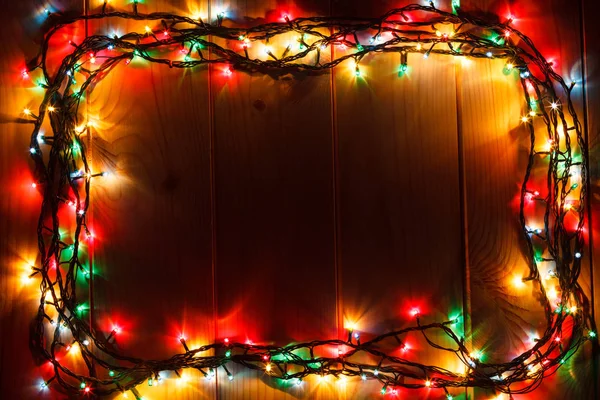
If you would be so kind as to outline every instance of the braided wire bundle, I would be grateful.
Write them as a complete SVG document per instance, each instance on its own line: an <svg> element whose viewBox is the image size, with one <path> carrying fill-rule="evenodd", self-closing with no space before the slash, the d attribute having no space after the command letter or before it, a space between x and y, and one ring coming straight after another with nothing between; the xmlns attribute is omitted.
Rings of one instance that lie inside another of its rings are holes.
<svg viewBox="0 0 600 400"><path fill-rule="evenodd" d="M158 372L194 368L210 379L220 367L232 379L228 365L237 364L297 384L309 376L359 377L381 382L383 394L396 388L441 388L450 399L448 388L480 387L510 394L530 392L574 354L584 340L595 338L589 302L578 282L584 246L583 228L587 182L587 145L570 96L575 83L567 84L537 50L530 39L507 23L489 23L461 12L448 13L429 5L412 5L391 10L379 18L311 17L258 25L250 28L229 28L223 25L224 16L220 14L214 24L171 13L140 14L134 1L133 12L111 11L105 3L99 14L72 17L55 13L49 15L51 26L32 65L43 73L45 94L38 113L27 114L34 126L31 138L31 156L34 161L37 186L44 192L38 227L38 241L42 264L33 271L40 279L41 298L32 342L53 365L54 374L42 386L56 380L67 392L103 395L130 390L140 399L135 385L159 379ZM505 363L485 363L467 347L465 340L451 329L456 320L423 324L418 313L415 325L361 342L358 334L350 331L348 339L318 340L281 346L271 346L221 341L189 350L184 337L180 338L185 352L163 360L146 360L123 355L114 348L115 333L93 329L79 313L75 280L83 274L88 279L92 269L86 269L80 243L90 234L86 221L92 181L105 174L91 171L82 137L89 129L77 112L84 92L90 90L118 64L137 58L175 68L188 68L210 64L224 64L230 69L258 73L320 74L349 59L355 62L356 75L360 75L360 61L367 55L390 52L401 54L401 70L407 66L408 54L449 56L506 60L506 70L520 73L527 116L522 118L529 132L530 143L527 167L521 189L519 218L528 253L529 279L539 282L547 322L545 332L527 351ZM52 75L47 64L50 40L61 28L82 21L111 19L153 21L162 27L118 36L92 35L76 45ZM417 363L381 351L380 345L392 339L404 347L403 337L412 332L420 332L432 348L456 355L467 371L459 373L436 366ZM268 44L270 40L287 33L298 34L298 47L288 46L281 55L269 49L263 59L249 57L248 47L254 43ZM546 294L538 266L545 262L555 262L554 276L560 287L560 304L555 308ZM78 343L88 372L82 375L62 365L56 356L72 343ZM60 236L59 210L69 205L75 208L76 228L71 243ZM547 194L544 198L527 187L534 166L547 161ZM545 205L543 230L528 227L525 204L533 199ZM533 118L544 121L550 150L536 150ZM183 60L163 58L156 54L159 49L179 50L186 54ZM430 332L441 331L453 346L443 346L430 339ZM54 135L40 140L40 130L47 117ZM344 347L337 356L328 357L319 354L329 347ZM565 223L567 212L576 217L576 229ZM355 362L358 354L369 355L373 362ZM79 89L75 89L75 73L85 76ZM441 26L452 26L451 34L439 32ZM358 37L367 35L372 39L362 44ZM346 49L337 54L329 50L333 47ZM555 340L563 335L564 327L568 340ZM575 168L581 171L576 180ZM577 140L571 144L571 133Z"/></svg>

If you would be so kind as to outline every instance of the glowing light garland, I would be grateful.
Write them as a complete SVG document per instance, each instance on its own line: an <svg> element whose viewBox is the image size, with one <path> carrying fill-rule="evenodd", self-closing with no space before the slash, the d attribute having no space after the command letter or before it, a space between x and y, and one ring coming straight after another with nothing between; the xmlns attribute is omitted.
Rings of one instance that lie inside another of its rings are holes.
<svg viewBox="0 0 600 400"><path fill-rule="evenodd" d="M382 383L381 394L396 393L396 388L441 389L451 399L448 388L479 387L510 394L530 392L565 362L586 339L595 340L594 324L590 317L589 303L578 282L584 248L583 233L587 175L587 148L570 95L575 83L566 84L525 35L511 26L512 17L504 23L489 23L461 12L458 0L451 3L455 14L437 9L433 3L395 8L379 18L347 18L325 17L301 18L247 28L229 28L222 25L225 14L220 12L214 25L200 19L168 13L141 14L135 0L132 12L109 11L106 1L100 14L71 17L45 10L54 25L44 40L34 68L22 71L23 80L39 68L45 95L37 114L26 108L23 116L34 124L29 153L36 166L36 180L31 186L44 194L37 233L42 265L32 267L32 275L40 277L41 298L33 342L53 366L54 375L43 382L42 389L55 381L69 392L102 395L130 390L140 399L136 386L145 382L151 386L160 381L159 372L195 368L210 380L220 368L233 380L227 365L237 364L298 385L309 376L357 377ZM185 352L164 360L147 360L126 356L115 350L113 344L121 330L117 325L104 331L92 329L83 317L88 306L77 301L76 276L90 277L92 269L84 265L80 241L92 238L86 220L92 181L106 174L91 170L82 138L93 125L81 122L77 112L83 94L119 63L137 58L175 68L187 68L208 64L223 64L225 78L241 70L264 73L321 73L347 60L354 61L356 79L363 79L359 63L366 55L397 52L400 56L399 75L408 72L409 54L424 57L434 54L468 58L504 59L506 73L519 73L525 99L525 114L520 121L528 127L530 142L528 163L520 193L519 218L528 250L529 276L519 282L537 280L545 306L546 330L527 351L505 363L485 363L479 351L467 348L466 341L451 329L456 320L423 324L419 309L410 310L417 325L361 341L360 333L350 328L347 339L317 340L280 347L223 340L190 350L185 337L179 338ZM50 39L62 27L77 22L110 18L147 21L144 33L133 32L120 36L89 35L65 59L52 77L46 63ZM454 354L466 367L464 374L414 362L381 351L377 345L392 339L405 350L404 336L411 332L421 332L429 345L437 350ZM77 344L90 373L82 376L59 363L57 354L71 350ZM75 237L67 239L60 236L59 210L66 206L73 207L76 220ZM528 185L533 167L547 161L547 196ZM544 227L530 227L524 205L534 201L545 204ZM276 49L269 40L286 33L298 34L298 44ZM535 120L544 122L548 144L542 149L536 148ZM153 53L162 48L180 50L184 60L161 58ZM430 339L427 333L441 330L454 345L442 346ZM260 43L264 44L264 59L249 57L248 47ZM39 132L46 117L50 120L54 136L44 136ZM353 360L356 354L369 354L376 362L363 364ZM327 347L344 348L332 357L316 355ZM542 278L540 266L551 261L556 267ZM546 292L544 282L550 279L559 283L560 297L554 287ZM74 89L76 73L85 77L79 89ZM576 224L564 223L568 213ZM330 47L338 48L340 55L334 57ZM228 40L236 45L222 47ZM571 326L563 333L567 320Z"/></svg>

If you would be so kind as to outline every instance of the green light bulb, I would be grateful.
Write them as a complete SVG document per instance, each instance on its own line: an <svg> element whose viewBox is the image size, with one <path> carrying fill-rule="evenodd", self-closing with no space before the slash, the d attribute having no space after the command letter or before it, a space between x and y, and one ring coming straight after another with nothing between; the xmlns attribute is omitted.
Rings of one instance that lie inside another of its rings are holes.
<svg viewBox="0 0 600 400"><path fill-rule="evenodd" d="M231 350L227 350L225 353L225 355L226 357L230 357L231 355Z"/></svg>
<svg viewBox="0 0 600 400"><path fill-rule="evenodd" d="M80 388L83 389L87 386L86 385L85 381L82 381L80 384Z"/></svg>
<svg viewBox="0 0 600 400"><path fill-rule="evenodd" d="M109 376L112 377L114 377L115 376L115 372L112 370L109 371Z"/></svg>

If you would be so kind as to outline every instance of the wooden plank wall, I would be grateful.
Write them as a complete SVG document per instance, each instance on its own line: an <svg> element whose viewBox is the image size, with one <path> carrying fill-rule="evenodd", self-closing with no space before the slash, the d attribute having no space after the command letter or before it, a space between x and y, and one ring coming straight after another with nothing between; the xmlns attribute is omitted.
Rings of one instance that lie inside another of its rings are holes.
<svg viewBox="0 0 600 400"><path fill-rule="evenodd" d="M343 335L350 322L367 336L413 323L407 311L417 305L431 321L466 312L463 330L468 340L491 360L504 361L527 344L528 336L542 331L543 314L530 286L517 290L509 283L525 271L514 206L524 167L524 130L518 125L522 103L515 77L502 75L502 62L489 60L464 64L448 58L410 56L408 76L398 77L399 55L380 55L361 62L362 78L356 78L347 64L317 77L280 78L236 72L226 79L220 66L178 71L137 61L118 68L102 81L86 101L93 127L89 139L93 166L117 171L114 177L94 185L92 219L95 230L92 322L101 330L118 323L124 331L117 340L123 351L143 357L165 357L181 350L177 337L184 332L191 346L226 338L273 344ZM24 264L35 262L38 195L25 189L30 178L27 157L29 126L15 122L15 116L38 95L17 79L25 58L36 53L36 24L31 18L34 2L1 2L0 37L15 37L1 42L1 69L0 228L0 392L3 398L36 398L38 378L45 372L32 358L27 341L29 324L38 300L35 285L20 284ZM517 14L516 26L531 37L545 55L555 57L562 76L581 80L586 67L588 79L575 90L576 107L588 127L592 173L592 208L599 203L598 135L599 37L592 1L461 0L464 10L483 16ZM146 399L371 398L381 389L374 383L342 386L330 379L318 385L310 379L302 389L287 388L256 373L234 368L233 383L219 373L216 382L197 381L200 376L188 371L189 383L140 388ZM246 26L276 19L281 15L377 15L409 1L285 1L151 0L139 6L141 10L198 14L209 20L224 8L231 23ZM589 345L562 372L546 380L538 392L516 398L595 398L598 369ZM590 298L600 282L592 267L600 255L591 241L599 236L596 212L589 231L590 253L580 279ZM457 369L458 361L428 349L418 337L410 337L410 358ZM111 21L86 26L90 34L144 29L145 23L122 24ZM492 399L492 391L453 391L461 398ZM400 391L403 398L441 398L444 393ZM85 9L93 13L101 2L90 0ZM83 11L81 0L65 8ZM443 0L437 5L448 10L451 1ZM289 37L272 44L278 50ZM115 7L125 7L125 1L114 1Z"/></svg>

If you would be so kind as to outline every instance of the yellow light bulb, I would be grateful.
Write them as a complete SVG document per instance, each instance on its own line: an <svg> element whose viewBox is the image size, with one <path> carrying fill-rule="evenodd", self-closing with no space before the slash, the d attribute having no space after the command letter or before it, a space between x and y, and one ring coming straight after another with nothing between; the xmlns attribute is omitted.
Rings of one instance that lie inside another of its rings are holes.
<svg viewBox="0 0 600 400"><path fill-rule="evenodd" d="M532 117L536 116L536 112L532 110L532 111L529 112L529 115Z"/></svg>
<svg viewBox="0 0 600 400"><path fill-rule="evenodd" d="M25 273L21 276L20 280L22 285L27 285L32 281L32 277L29 276L29 274Z"/></svg>
<svg viewBox="0 0 600 400"><path fill-rule="evenodd" d="M506 69L508 70L512 70L514 67L515 66L511 63L509 63L506 65Z"/></svg>
<svg viewBox="0 0 600 400"><path fill-rule="evenodd" d="M25 115L29 115L31 114L31 110L27 108L24 108L23 112Z"/></svg>
<svg viewBox="0 0 600 400"><path fill-rule="evenodd" d="M431 387L431 382L432 381L428 380L425 382L425 386L427 387Z"/></svg>
<svg viewBox="0 0 600 400"><path fill-rule="evenodd" d="M441 37L442 35L441 31L437 30L436 31L436 36Z"/></svg>
<svg viewBox="0 0 600 400"><path fill-rule="evenodd" d="M518 276L515 276L512 281L514 287L518 288L519 289L524 287L525 285L522 278Z"/></svg>
<svg viewBox="0 0 600 400"><path fill-rule="evenodd" d="M266 365L265 368L266 372L270 372L272 368L270 363Z"/></svg>
<svg viewBox="0 0 600 400"><path fill-rule="evenodd" d="M145 27L146 32L149 33L153 30L147 25Z"/></svg>
<svg viewBox="0 0 600 400"><path fill-rule="evenodd" d="M523 116L521 119L521 120L523 123L527 123L529 120L530 119L526 116Z"/></svg>
<svg viewBox="0 0 600 400"><path fill-rule="evenodd" d="M50 112L54 112L55 111L55 107L51 106L48 106L47 110Z"/></svg>
<svg viewBox="0 0 600 400"><path fill-rule="evenodd" d="M423 48L422 47L421 43L418 43L416 46L416 50L419 51Z"/></svg>

